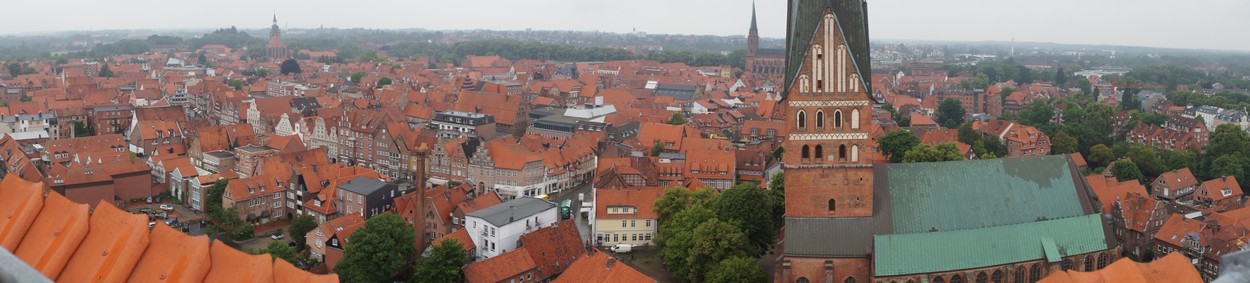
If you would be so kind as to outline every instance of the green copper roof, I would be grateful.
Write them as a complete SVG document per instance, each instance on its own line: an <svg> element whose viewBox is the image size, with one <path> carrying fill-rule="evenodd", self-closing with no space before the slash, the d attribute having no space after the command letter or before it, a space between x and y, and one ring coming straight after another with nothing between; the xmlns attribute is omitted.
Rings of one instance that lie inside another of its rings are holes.
<svg viewBox="0 0 1250 283"><path fill-rule="evenodd" d="M1042 238L1041 241L1044 253L1048 262L1052 262L1051 263L1060 261L1062 257L1059 252L1053 238Z"/></svg>
<svg viewBox="0 0 1250 283"><path fill-rule="evenodd" d="M1060 254L1054 257L1082 254L1104 250L1108 248L1099 213L1084 216L969 230L924 233L881 235L874 236L874 267L876 276L891 276L968 269L1042 259L1050 260L1052 249ZM1046 240L1053 241L1053 247L1047 247Z"/></svg>
<svg viewBox="0 0 1250 283"><path fill-rule="evenodd" d="M1067 155L933 163L890 164L888 168L889 214L883 216L892 221L893 233L900 234L952 231L983 228L1081 216L1092 210L1084 191L1081 178L1072 170Z"/></svg>

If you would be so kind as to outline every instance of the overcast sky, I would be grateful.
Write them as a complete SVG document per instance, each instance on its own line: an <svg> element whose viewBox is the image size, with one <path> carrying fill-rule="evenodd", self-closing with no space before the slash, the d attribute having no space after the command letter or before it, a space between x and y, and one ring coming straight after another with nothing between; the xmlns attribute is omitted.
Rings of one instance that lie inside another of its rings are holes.
<svg viewBox="0 0 1250 283"><path fill-rule="evenodd" d="M744 35L749 27L751 0L423 0L407 1L247 0L183 1L159 0L37 0L33 1L8 1L0 6L7 12L0 16L0 35L71 30L193 28L212 29L234 25L244 29L269 27L274 12L282 26L293 28L339 27L352 28L500 29L585 30L624 32L730 35ZM977 41L1010 41L1013 35L1019 41L1239 50L1250 51L1250 0L1047 0L869 0L871 35L874 39ZM765 37L782 37L785 29L786 0L758 0L760 34Z"/></svg>

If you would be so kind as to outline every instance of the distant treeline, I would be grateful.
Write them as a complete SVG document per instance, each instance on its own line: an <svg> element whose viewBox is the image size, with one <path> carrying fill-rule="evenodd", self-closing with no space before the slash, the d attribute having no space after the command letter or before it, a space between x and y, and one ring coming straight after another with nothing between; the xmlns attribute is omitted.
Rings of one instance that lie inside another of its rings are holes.
<svg viewBox="0 0 1250 283"><path fill-rule="evenodd" d="M403 42L390 45L382 48L389 56L404 58L423 56L430 56L442 63L453 63L458 65L467 55L497 55L511 60L526 59L565 61L654 60L666 63L678 62L693 66L709 66L726 65L742 68L745 63L745 51L741 50L725 55L712 52L684 51L647 51L635 53L619 48L585 47L576 47L565 45L551 44L502 39L495 40L479 40L462 42L451 45L416 42Z"/></svg>

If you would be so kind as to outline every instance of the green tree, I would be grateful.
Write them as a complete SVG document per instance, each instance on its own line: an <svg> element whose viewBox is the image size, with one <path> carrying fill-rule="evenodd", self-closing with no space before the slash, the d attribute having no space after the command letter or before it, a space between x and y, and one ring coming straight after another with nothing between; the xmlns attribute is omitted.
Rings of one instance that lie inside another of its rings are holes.
<svg viewBox="0 0 1250 283"><path fill-rule="evenodd" d="M417 282L455 282L460 278L462 270L470 256L461 243L454 239L444 239L443 241L433 245L430 255L420 260L415 267L416 273L414 277Z"/></svg>
<svg viewBox="0 0 1250 283"><path fill-rule="evenodd" d="M958 136L959 141L969 145L974 145L979 142L983 141L982 134L972 128L973 122L969 121L960 126L957 130Z"/></svg>
<svg viewBox="0 0 1250 283"><path fill-rule="evenodd" d="M777 228L773 220L774 202L760 200L766 200L770 198L768 192L753 183L741 183L722 192L712 207L718 218L737 224L748 236L749 242L759 248L764 248L772 244L776 238Z"/></svg>
<svg viewBox="0 0 1250 283"><path fill-rule="evenodd" d="M1165 171L1164 165L1152 147L1140 144L1137 144L1132 146L1127 155L1139 168L1144 175L1149 176L1157 176Z"/></svg>
<svg viewBox="0 0 1250 283"><path fill-rule="evenodd" d="M935 147L924 144L917 145L906 152L903 161L905 163L928 162L938 162L963 160L963 154L954 143L943 143Z"/></svg>
<svg viewBox="0 0 1250 283"><path fill-rule="evenodd" d="M1175 170L1183 168L1191 168L1191 170L1196 170L1198 163L1198 156L1196 152L1189 150L1182 150L1184 151L1166 152L1163 157L1165 165L1167 171Z"/></svg>
<svg viewBox="0 0 1250 283"><path fill-rule="evenodd" d="M368 51L361 55L359 61L364 62L384 62L384 60L380 57L376 51Z"/></svg>
<svg viewBox="0 0 1250 283"><path fill-rule="evenodd" d="M299 63L294 59L287 59L280 64L280 72L282 75L297 74L302 73Z"/></svg>
<svg viewBox="0 0 1250 283"><path fill-rule="evenodd" d="M109 66L110 65L106 62L102 62L101 65L100 69L97 74L100 77L113 77L114 73Z"/></svg>
<svg viewBox="0 0 1250 283"><path fill-rule="evenodd" d="M721 261L704 277L710 282L741 283L769 282L769 278L768 273L764 272L755 259L744 257L731 257Z"/></svg>
<svg viewBox="0 0 1250 283"><path fill-rule="evenodd" d="M657 157L662 153L663 153L665 148L663 144L662 143L657 141L658 142L655 142L650 152L652 157Z"/></svg>
<svg viewBox="0 0 1250 283"><path fill-rule="evenodd" d="M1104 167L1109 165L1117 159L1110 148L1103 144L1098 144L1091 148L1089 156L1087 160L1091 168Z"/></svg>
<svg viewBox="0 0 1250 283"><path fill-rule="evenodd" d="M774 221L779 221L783 219L785 208L785 195L784 172L781 172L774 175L768 184L771 200L773 203L773 215Z"/></svg>
<svg viewBox="0 0 1250 283"><path fill-rule="evenodd" d="M1201 172L1207 172L1207 174L1201 174L1203 178L1208 179L1218 177L1213 174L1215 167L1213 161L1225 156L1233 156L1238 158L1243 161L1250 160L1250 134L1233 124L1220 124L1215 130L1211 132L1209 144L1205 149L1201 163L1203 170L1198 170ZM1240 182L1243 183L1250 184L1250 182Z"/></svg>
<svg viewBox="0 0 1250 283"><path fill-rule="evenodd" d="M1060 86L1062 86L1066 84L1067 80L1067 76L1065 72L1063 67L1058 67L1054 79L1055 85Z"/></svg>
<svg viewBox="0 0 1250 283"><path fill-rule="evenodd" d="M1113 176L1117 178L1120 181L1137 180L1141 183L1144 179L1144 177L1138 166L1133 161L1127 160L1121 160L1115 162L1112 172Z"/></svg>
<svg viewBox="0 0 1250 283"><path fill-rule="evenodd" d="M686 123L685 118L681 113L674 113L667 122L668 124L673 125L683 125Z"/></svg>
<svg viewBox="0 0 1250 283"><path fill-rule="evenodd" d="M1068 154L1077 152L1078 142L1075 138L1065 132L1061 132L1056 135L1052 142L1053 146L1052 153L1059 154Z"/></svg>
<svg viewBox="0 0 1250 283"><path fill-rule="evenodd" d="M290 234L292 240L302 248L306 243L306 234L317 227L315 220L311 215L299 215L291 219L291 223L288 229L288 233Z"/></svg>
<svg viewBox="0 0 1250 283"><path fill-rule="evenodd" d="M1210 171L1212 178L1217 178L1225 176L1233 176L1238 180L1245 180L1246 173L1245 166L1245 159L1234 155L1225 155L1215 159L1212 163Z"/></svg>
<svg viewBox="0 0 1250 283"><path fill-rule="evenodd" d="M254 61L258 60L262 60L266 58L267 54L264 45L258 44L252 44L254 45L247 46L244 58L247 58ZM276 57L271 59L277 59Z"/></svg>
<svg viewBox="0 0 1250 283"><path fill-rule="evenodd" d="M1109 105L1102 103L1094 103L1087 106L1079 118L1080 123L1071 123L1083 125L1085 128L1082 134L1076 136L1083 145L1091 146L1095 144L1104 144L1110 141L1110 138L1113 132L1114 118L1114 109ZM1070 119L1065 116L1065 120ZM1077 134L1077 132L1071 132L1070 133Z"/></svg>
<svg viewBox="0 0 1250 283"><path fill-rule="evenodd" d="M366 74L367 73L361 72L356 72L358 73L353 73L350 78L352 83L354 83L359 84L361 80Z"/></svg>
<svg viewBox="0 0 1250 283"><path fill-rule="evenodd" d="M198 64L202 65L206 67L211 67L207 58L205 54L199 54L198 61L197 59Z"/></svg>
<svg viewBox="0 0 1250 283"><path fill-rule="evenodd" d="M687 188L677 186L666 189L664 193L655 202L653 209L657 216L657 220L661 223L665 223L684 210L688 207L693 193Z"/></svg>
<svg viewBox="0 0 1250 283"><path fill-rule="evenodd" d="M902 161L906 152L911 149L920 144L919 138L912 132L904 130L898 130L890 132L878 139L878 143L882 152L887 155L892 163L898 163Z"/></svg>
<svg viewBox="0 0 1250 283"><path fill-rule="evenodd" d="M272 256L274 260L281 259L293 264L297 264L297 253L294 248L293 248L283 241L273 240L268 243L267 247L260 250L259 254L268 254Z"/></svg>
<svg viewBox="0 0 1250 283"><path fill-rule="evenodd" d="M235 90L242 90L243 84L245 83L241 80L235 79L231 79L227 81L227 85L234 89Z"/></svg>
<svg viewBox="0 0 1250 283"><path fill-rule="evenodd" d="M389 78L382 77L384 78L380 78L377 83L377 87L380 88L383 86L388 85L390 85L394 82Z"/></svg>
<svg viewBox="0 0 1250 283"><path fill-rule="evenodd" d="M706 276L720 261L733 257L748 257L756 253L747 236L741 229L732 223L712 217L698 224L692 229L683 229L677 232L678 236L666 247L661 252L667 269L690 282L707 282Z"/></svg>
<svg viewBox="0 0 1250 283"><path fill-rule="evenodd" d="M395 277L397 272L410 263L417 254L415 243L415 234L402 217L391 213L387 213L368 219L365 226L353 234L349 240L351 244L346 246L344 257L335 268L335 272L346 282L380 282L387 281Z"/></svg>
<svg viewBox="0 0 1250 283"><path fill-rule="evenodd" d="M946 99L940 103L938 108L937 123L944 128L955 129L964 123L966 112L962 107L962 105L959 100L951 99Z"/></svg>
<svg viewBox="0 0 1250 283"><path fill-rule="evenodd" d="M1078 82L1078 86L1081 90L1083 94L1088 95L1093 94L1092 89L1092 84L1088 79L1084 78L1080 78L1077 82Z"/></svg>
<svg viewBox="0 0 1250 283"><path fill-rule="evenodd" d="M1051 119L1053 118L1055 109L1047 99L1035 99L1028 104L1019 112L1018 119L1022 124L1033 126L1038 126L1050 123Z"/></svg>

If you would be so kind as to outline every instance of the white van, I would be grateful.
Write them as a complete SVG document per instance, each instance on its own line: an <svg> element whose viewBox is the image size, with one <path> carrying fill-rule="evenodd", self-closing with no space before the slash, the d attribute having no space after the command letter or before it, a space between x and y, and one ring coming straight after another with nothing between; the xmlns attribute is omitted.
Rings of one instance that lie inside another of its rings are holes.
<svg viewBox="0 0 1250 283"><path fill-rule="evenodd" d="M611 247L610 250L616 253L628 253L632 251L632 249L633 245L627 244L618 244Z"/></svg>

